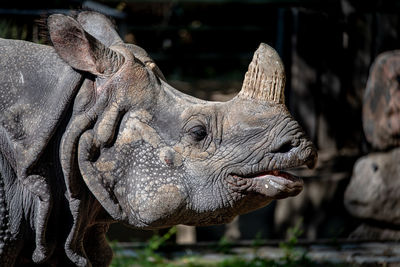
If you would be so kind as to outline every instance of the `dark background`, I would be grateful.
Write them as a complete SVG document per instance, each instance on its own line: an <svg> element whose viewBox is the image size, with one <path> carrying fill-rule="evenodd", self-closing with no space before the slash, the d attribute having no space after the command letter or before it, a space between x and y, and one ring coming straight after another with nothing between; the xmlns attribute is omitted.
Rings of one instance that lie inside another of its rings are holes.
<svg viewBox="0 0 400 267"><path fill-rule="evenodd" d="M242 81L253 53L261 42L267 43L276 49L284 61L287 77L285 93L287 106L319 149L320 161L315 171L297 170L305 179L305 190L298 197L276 202L261 210L242 216L229 226L202 227L196 229L197 241L218 240L225 234L230 239L283 238L288 228L301 221L304 232L303 237L311 240L325 238L330 239L346 237L359 223L348 214L343 205L343 193L348 183L355 160L371 150L362 132L361 109L364 90L371 64L379 53L400 48L400 1L344 0L305 1L255 0L246 1L236 0L212 0L140 1L136 0L116 1L27 1L3 1L0 5L0 38L23 39L41 43L47 43L42 19L52 13L68 13L72 10L94 9L102 12L113 18L123 39L143 47L152 56L170 83L178 89L200 98L214 100L228 100L240 90ZM153 233L112 226L109 238L125 241L143 240Z"/></svg>

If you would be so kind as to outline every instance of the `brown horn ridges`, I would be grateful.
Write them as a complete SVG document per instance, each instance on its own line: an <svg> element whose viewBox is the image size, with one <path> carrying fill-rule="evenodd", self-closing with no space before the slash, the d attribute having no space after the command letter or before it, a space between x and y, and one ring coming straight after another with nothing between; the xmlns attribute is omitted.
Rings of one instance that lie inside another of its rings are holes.
<svg viewBox="0 0 400 267"><path fill-rule="evenodd" d="M271 47L266 44L261 43L259 47L254 54L252 61L249 66L248 71L246 72L242 88L238 95L240 97L269 101L277 103L284 103L285 101L284 93L285 79L285 74L283 64L277 52Z"/></svg>

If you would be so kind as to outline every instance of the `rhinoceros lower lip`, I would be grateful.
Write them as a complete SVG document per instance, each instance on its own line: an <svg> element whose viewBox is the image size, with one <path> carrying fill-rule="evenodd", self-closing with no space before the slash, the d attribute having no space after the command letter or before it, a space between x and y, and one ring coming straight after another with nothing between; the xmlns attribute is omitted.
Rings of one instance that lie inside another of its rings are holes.
<svg viewBox="0 0 400 267"><path fill-rule="evenodd" d="M241 176L233 174L232 176L236 182L234 186L239 187L246 191L253 191L267 196L276 199L278 199L296 195L301 192L304 183L302 179L291 174L283 171L277 170L272 170L258 173Z"/></svg>

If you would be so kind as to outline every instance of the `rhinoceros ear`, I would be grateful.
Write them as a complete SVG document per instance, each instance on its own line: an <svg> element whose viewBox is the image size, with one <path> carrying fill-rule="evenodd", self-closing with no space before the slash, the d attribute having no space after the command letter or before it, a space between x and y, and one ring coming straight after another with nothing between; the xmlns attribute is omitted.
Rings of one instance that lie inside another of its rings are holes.
<svg viewBox="0 0 400 267"><path fill-rule="evenodd" d="M102 43L107 47L123 42L118 34L114 25L105 15L96 12L88 11L83 11L77 16L77 20L84 30Z"/></svg>
<svg viewBox="0 0 400 267"><path fill-rule="evenodd" d="M48 26L51 40L58 55L73 68L80 70L89 72L97 76L107 76L117 71L124 61L124 59L122 55L108 48L92 36L83 30L82 26L73 18L59 14L49 16L48 21Z"/></svg>

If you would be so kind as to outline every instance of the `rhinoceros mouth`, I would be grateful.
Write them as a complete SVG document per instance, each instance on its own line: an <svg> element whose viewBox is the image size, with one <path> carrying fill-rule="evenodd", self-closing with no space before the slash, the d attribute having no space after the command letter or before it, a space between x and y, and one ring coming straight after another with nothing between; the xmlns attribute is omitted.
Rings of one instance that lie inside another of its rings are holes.
<svg viewBox="0 0 400 267"><path fill-rule="evenodd" d="M279 199L297 195L302 191L304 183L302 179L287 172L280 170L273 170L271 171L265 171L252 174L240 175L233 174L229 175L233 178L227 180L229 185L237 191L238 190L245 194L251 193L252 192L260 194L273 199Z"/></svg>

